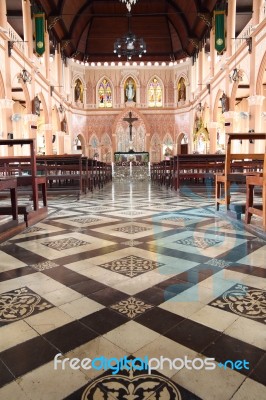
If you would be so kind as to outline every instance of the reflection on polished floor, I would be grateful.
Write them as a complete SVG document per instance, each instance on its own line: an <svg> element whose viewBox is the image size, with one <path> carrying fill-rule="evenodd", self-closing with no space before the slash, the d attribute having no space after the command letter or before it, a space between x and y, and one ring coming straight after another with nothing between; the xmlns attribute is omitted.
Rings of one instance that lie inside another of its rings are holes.
<svg viewBox="0 0 266 400"><path fill-rule="evenodd" d="M0 398L10 400L73 399L100 400L170 400L174 399L235 400L261 400L266 398L265 352L266 346L266 242L227 220L220 219L214 211L214 203L211 193L197 192L185 187L179 194L156 187L147 182L109 184L102 190L86 196L79 201L67 196L50 200L49 217L0 246ZM110 369L71 368L69 362L62 363L66 358L83 360L102 356L130 360L135 369L124 368L115 375ZM159 367L148 374L143 361L152 358L160 359L163 369L155 359L152 365ZM214 358L213 369L206 369L206 358ZM61 353L58 369L54 369L54 356Z"/></svg>

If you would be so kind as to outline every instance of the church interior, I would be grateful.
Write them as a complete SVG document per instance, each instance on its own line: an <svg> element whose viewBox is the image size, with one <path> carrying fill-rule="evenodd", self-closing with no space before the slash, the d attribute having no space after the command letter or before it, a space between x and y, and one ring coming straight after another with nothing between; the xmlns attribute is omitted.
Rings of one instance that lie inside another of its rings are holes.
<svg viewBox="0 0 266 400"><path fill-rule="evenodd" d="M0 399L45 400L261 400L266 398L266 115L266 0L0 0L0 373Z"/></svg>

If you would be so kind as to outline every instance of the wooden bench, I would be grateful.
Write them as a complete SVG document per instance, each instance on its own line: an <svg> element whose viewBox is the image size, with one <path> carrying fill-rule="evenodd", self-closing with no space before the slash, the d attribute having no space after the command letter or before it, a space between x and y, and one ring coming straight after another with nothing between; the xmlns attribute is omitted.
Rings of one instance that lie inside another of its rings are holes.
<svg viewBox="0 0 266 400"><path fill-rule="evenodd" d="M256 215L262 218L262 222L263 230L266 231L266 153L264 156L263 173L258 176L248 176L246 180L246 199L245 222L250 225L251 221L252 215ZM262 191L262 204L259 206L254 204L254 193L255 187L260 187Z"/></svg>
<svg viewBox="0 0 266 400"><path fill-rule="evenodd" d="M18 211L17 190L17 179L14 177L1 177L0 180L0 191L8 189L10 190L11 207L1 206L0 209L0 215L12 215L13 219L14 220L18 220Z"/></svg>
<svg viewBox="0 0 266 400"><path fill-rule="evenodd" d="M245 184L247 176L258 176L262 171L263 166L264 154L233 154L231 151L231 145L233 140L265 140L266 134L256 133L228 133L224 174L216 174L215 193L216 210L218 211L220 205L225 205L228 211L229 210L230 200L230 188L232 182L236 183Z"/></svg>
<svg viewBox="0 0 266 400"><path fill-rule="evenodd" d="M18 204L18 214L23 214L27 226L35 223L46 217L48 212L47 205L47 188L46 179L37 175L35 147L35 139L4 139L0 141L0 145L10 146L19 145L23 146L26 145L30 145L30 155L27 159L27 167L30 168L31 175L23 175L22 171L19 175L17 167L19 163L15 163L14 169L10 166L17 157L0 157L0 172L2 179L7 177L15 179L17 186L27 186L31 189L33 206L32 208L27 205L22 205ZM43 203L42 207L39 206L39 186L41 189Z"/></svg>
<svg viewBox="0 0 266 400"><path fill-rule="evenodd" d="M197 183L201 182L204 183L208 179L214 182L215 180L215 174L218 172L223 172L225 163L225 155L221 154L205 154L207 155L199 154L195 155L189 154L180 155L174 156L173 164L173 168L172 187L176 190L178 190L182 182L191 183Z"/></svg>

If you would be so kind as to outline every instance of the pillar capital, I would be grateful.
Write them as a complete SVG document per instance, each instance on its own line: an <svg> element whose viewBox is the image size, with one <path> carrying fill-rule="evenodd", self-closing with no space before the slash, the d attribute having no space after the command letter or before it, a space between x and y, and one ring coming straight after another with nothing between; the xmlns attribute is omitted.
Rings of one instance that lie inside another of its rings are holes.
<svg viewBox="0 0 266 400"><path fill-rule="evenodd" d="M249 106L254 106L259 105L257 106L262 106L263 102L263 101L265 98L265 96L261 95L252 95L254 96L249 96L248 98L248 102Z"/></svg>

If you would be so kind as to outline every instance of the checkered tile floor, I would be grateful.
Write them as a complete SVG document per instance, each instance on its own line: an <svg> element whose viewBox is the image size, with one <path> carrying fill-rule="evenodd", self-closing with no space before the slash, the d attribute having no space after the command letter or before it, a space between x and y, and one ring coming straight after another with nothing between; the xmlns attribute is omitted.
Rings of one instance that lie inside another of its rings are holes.
<svg viewBox="0 0 266 400"><path fill-rule="evenodd" d="M133 184L114 183L77 201L73 197L49 200L49 215L47 219L0 245L0 399L42 400L76 399L91 400L197 400L261 400L266 398L266 354L266 242L214 212L212 193L194 192L191 188L177 193L156 187L146 182ZM135 368L124 368L114 375L111 368L71 368L67 360L101 357L131 360ZM176 362L171 365L166 359L160 369L148 372L145 365L142 371L140 367L145 359L165 357ZM212 370L202 368L207 358L215 359ZM54 357L61 352L59 367L54 369ZM193 368L185 367L184 359L194 360Z"/></svg>

